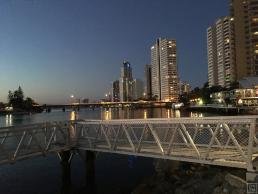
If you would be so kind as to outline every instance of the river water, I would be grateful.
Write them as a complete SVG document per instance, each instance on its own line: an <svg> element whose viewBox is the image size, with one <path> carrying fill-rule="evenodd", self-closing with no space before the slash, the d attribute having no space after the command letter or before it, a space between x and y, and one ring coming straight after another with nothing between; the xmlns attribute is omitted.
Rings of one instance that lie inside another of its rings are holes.
<svg viewBox="0 0 258 194"><path fill-rule="evenodd" d="M71 177L72 185L68 188L62 184L61 168L59 158L54 154L44 157L39 157L17 162L12 165L7 164L0 166L0 194L66 194L89 193L85 187L85 166L83 161L78 154L73 158L71 166ZM123 193L131 193L132 190L145 179L152 175L155 171L154 163L153 159L140 157L136 157L112 154L97 153L95 164L95 187L96 193L114 194ZM200 117L207 116L207 114L187 112L162 108L155 108L153 109L97 109L93 110L87 109L83 109L76 113L72 110L64 112L56 110L49 113L45 113L26 115L12 115L0 116L0 127L12 126L50 121L72 120L76 118L81 119L104 119L102 120L119 119L146 118L165 118L188 117Z"/></svg>

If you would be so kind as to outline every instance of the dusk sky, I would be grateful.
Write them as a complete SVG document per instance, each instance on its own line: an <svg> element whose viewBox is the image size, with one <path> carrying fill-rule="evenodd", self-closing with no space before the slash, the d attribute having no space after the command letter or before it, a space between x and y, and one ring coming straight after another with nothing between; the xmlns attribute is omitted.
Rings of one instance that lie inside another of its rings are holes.
<svg viewBox="0 0 258 194"><path fill-rule="evenodd" d="M215 22L219 17L228 15L229 5L229 0L0 0L0 101L7 101L8 90L15 90L20 84L26 94L40 103L67 103L70 95L74 94L76 98L86 98L95 99L102 98L111 86L111 82L119 78L120 70L123 60L127 60L132 64L134 78L144 79L144 65L150 62L150 48L157 37L172 38L177 39L179 73L181 80L188 81L193 87L202 86L207 79L206 32L207 27Z"/></svg>

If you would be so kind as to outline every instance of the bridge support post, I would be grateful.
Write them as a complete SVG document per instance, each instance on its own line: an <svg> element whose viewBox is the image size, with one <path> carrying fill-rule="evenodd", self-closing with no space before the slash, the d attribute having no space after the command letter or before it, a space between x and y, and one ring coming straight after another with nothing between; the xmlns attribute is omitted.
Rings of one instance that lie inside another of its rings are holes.
<svg viewBox="0 0 258 194"><path fill-rule="evenodd" d="M85 156L86 154L85 161L85 165L86 169L85 167L86 173L86 185L87 191L90 191L90 193L94 193L95 191L95 153L92 151L86 151Z"/></svg>
<svg viewBox="0 0 258 194"><path fill-rule="evenodd" d="M59 152L58 155L60 159L62 178L62 194L66 194L70 193L71 181L71 176L70 163L71 155L70 151L61 151L63 152Z"/></svg>
<svg viewBox="0 0 258 194"><path fill-rule="evenodd" d="M249 183L258 183L258 172L247 172L246 175L246 182Z"/></svg>

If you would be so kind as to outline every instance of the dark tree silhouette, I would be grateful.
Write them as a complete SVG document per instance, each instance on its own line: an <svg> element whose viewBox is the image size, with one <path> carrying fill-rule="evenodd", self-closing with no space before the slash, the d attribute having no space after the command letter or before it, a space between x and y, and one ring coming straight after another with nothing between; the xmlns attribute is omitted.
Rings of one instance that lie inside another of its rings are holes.
<svg viewBox="0 0 258 194"><path fill-rule="evenodd" d="M9 91L8 94L8 104L14 108L14 110L19 111L31 111L35 109L34 106L36 104L34 100L32 98L28 97L24 100L24 93L21 87L19 86L17 90L13 91Z"/></svg>

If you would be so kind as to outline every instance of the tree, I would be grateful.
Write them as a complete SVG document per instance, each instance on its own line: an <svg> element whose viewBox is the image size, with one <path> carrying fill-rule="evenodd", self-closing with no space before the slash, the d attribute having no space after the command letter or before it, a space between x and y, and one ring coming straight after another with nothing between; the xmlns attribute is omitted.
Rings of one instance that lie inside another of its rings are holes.
<svg viewBox="0 0 258 194"><path fill-rule="evenodd" d="M8 104L11 105L12 105L13 101L13 95L12 91L9 90L8 93Z"/></svg>
<svg viewBox="0 0 258 194"><path fill-rule="evenodd" d="M8 92L8 104L13 107L16 111L32 111L41 112L42 110L42 109L38 107L34 107L35 104L37 104L32 98L28 97L24 100L24 93L21 87L19 86L17 90L11 91Z"/></svg>
<svg viewBox="0 0 258 194"><path fill-rule="evenodd" d="M10 94L11 98L11 101L10 99L9 104L13 104L11 105L15 108L23 108L24 96L24 94L22 89L19 85L18 89L13 92L9 92L8 98Z"/></svg>
<svg viewBox="0 0 258 194"><path fill-rule="evenodd" d="M27 110L32 110L33 106L35 103L33 99L29 97L28 96L24 102L24 109Z"/></svg>
<svg viewBox="0 0 258 194"><path fill-rule="evenodd" d="M13 106L15 108L21 109L23 108L24 98L24 94L22 88L19 86L17 90L13 91L14 92L10 91L8 93L8 104Z"/></svg>

